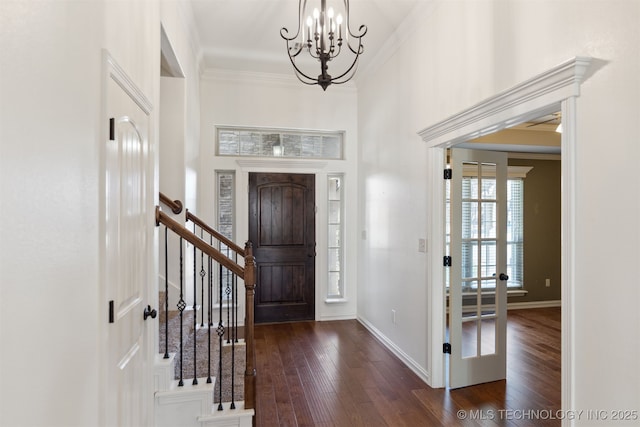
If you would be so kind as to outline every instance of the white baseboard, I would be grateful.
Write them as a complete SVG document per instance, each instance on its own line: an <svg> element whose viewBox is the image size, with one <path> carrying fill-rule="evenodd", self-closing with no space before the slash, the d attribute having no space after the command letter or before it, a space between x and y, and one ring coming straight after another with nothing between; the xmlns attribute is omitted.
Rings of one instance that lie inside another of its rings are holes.
<svg viewBox="0 0 640 427"><path fill-rule="evenodd" d="M548 301L537 301L525 302L507 303L507 309L510 310L529 309L538 308L561 307L561 300L552 300Z"/></svg>
<svg viewBox="0 0 640 427"><path fill-rule="evenodd" d="M542 308L561 307L561 300L550 300L546 301L539 301L521 302L507 303L507 310L514 310L529 309ZM468 310L476 310L478 305L465 305L464 308ZM449 309L447 306L446 312L448 315Z"/></svg>
<svg viewBox="0 0 640 427"><path fill-rule="evenodd" d="M346 314L348 315L343 315L331 316L325 315L321 316L316 320L321 321L327 321L348 320L352 320L357 319L356 315L354 314Z"/></svg>
<svg viewBox="0 0 640 427"><path fill-rule="evenodd" d="M428 372L394 343L390 340L380 331L365 319L358 316L357 320L366 328L387 348L395 355L410 369L421 379L426 383L430 385L430 376Z"/></svg>

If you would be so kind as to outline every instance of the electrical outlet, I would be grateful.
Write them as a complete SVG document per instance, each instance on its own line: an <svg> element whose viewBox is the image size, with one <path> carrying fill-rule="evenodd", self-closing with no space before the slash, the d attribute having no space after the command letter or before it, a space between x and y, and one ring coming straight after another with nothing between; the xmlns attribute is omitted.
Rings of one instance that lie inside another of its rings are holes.
<svg viewBox="0 0 640 427"><path fill-rule="evenodd" d="M545 282L545 286L548 287L552 286L551 285L551 280L547 278Z"/></svg>
<svg viewBox="0 0 640 427"><path fill-rule="evenodd" d="M393 309L391 310L392 314L392 320L393 324L396 324L396 310Z"/></svg>
<svg viewBox="0 0 640 427"><path fill-rule="evenodd" d="M426 252L426 239L421 238L419 239L418 240L418 251L421 252Z"/></svg>

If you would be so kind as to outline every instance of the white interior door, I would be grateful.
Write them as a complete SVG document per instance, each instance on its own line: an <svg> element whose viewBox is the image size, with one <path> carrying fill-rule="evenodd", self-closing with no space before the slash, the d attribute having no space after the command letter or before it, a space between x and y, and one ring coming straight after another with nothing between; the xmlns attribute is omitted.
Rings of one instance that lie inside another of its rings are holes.
<svg viewBox="0 0 640 427"><path fill-rule="evenodd" d="M449 331L451 347L449 381L449 388L457 388L506 378L506 318L507 314L506 237L507 157L506 153L460 149L452 149L450 162L452 170L450 193L450 249L451 263L449 281Z"/></svg>
<svg viewBox="0 0 640 427"><path fill-rule="evenodd" d="M130 426L152 425L153 394L150 389L152 367L151 358L153 353L150 345L151 327L152 322L144 322L143 313L148 301L151 274L153 223L151 212L153 205L150 183L153 179L149 148L149 108L144 107L145 103L136 97L137 90L123 90L130 84L125 77L110 73L106 83L106 101L109 126L107 145L105 153L105 220L104 283L109 312L107 332L107 363L105 415L105 425Z"/></svg>

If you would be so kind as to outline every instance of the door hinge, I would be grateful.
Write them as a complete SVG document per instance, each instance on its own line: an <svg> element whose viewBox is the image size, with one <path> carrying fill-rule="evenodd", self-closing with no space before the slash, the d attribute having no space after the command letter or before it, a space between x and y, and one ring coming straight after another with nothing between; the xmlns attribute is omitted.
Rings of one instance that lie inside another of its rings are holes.
<svg viewBox="0 0 640 427"><path fill-rule="evenodd" d="M450 267L452 264L452 260L451 256L444 256L443 259L443 266L448 267Z"/></svg>
<svg viewBox="0 0 640 427"><path fill-rule="evenodd" d="M114 300L110 300L109 303L109 323L114 323Z"/></svg>
<svg viewBox="0 0 640 427"><path fill-rule="evenodd" d="M449 180L452 179L452 169L446 168L448 169L444 169L444 178L445 180Z"/></svg>
<svg viewBox="0 0 640 427"><path fill-rule="evenodd" d="M451 354L451 344L449 343L444 343L443 346L443 353L447 354Z"/></svg>
<svg viewBox="0 0 640 427"><path fill-rule="evenodd" d="M115 120L114 118L110 118L109 121L109 139L110 141L114 141L115 139Z"/></svg>

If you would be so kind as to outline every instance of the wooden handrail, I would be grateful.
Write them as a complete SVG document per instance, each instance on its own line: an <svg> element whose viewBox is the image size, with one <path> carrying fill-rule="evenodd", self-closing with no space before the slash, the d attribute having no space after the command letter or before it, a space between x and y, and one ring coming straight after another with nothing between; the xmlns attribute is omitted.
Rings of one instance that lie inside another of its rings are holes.
<svg viewBox="0 0 640 427"><path fill-rule="evenodd" d="M171 218L158 207L160 206L156 206L156 225L163 224L180 236L195 246L207 255L240 277L244 279L245 275L244 268L240 266L221 252L214 248L176 221Z"/></svg>
<svg viewBox="0 0 640 427"><path fill-rule="evenodd" d="M211 227L202 220L192 213L187 209L186 212L186 219L191 221L210 234L218 240L230 248L235 252L241 256L245 258L245 250L229 239Z"/></svg>
<svg viewBox="0 0 640 427"><path fill-rule="evenodd" d="M182 202L179 200L172 200L167 196L161 192L160 191L159 196L160 202L164 203L166 205L171 209L174 214L178 214L182 212L183 206Z"/></svg>

